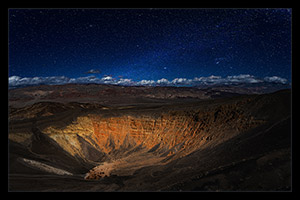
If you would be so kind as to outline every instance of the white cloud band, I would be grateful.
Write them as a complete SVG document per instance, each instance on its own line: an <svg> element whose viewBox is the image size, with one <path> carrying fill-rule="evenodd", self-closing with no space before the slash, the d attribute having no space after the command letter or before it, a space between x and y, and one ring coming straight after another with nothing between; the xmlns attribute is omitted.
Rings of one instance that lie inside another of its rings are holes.
<svg viewBox="0 0 300 200"><path fill-rule="evenodd" d="M198 77L193 78L195 79L180 78L176 78L170 81L164 78L157 80L148 80L134 81L131 79L126 79L122 78L118 79L114 78L111 76L107 76L100 78L94 76L90 76L74 78L70 78L63 76L39 77L26 77L12 76L8 78L9 83L9 87L15 87L45 84L48 85L58 85L72 83L79 83L83 84L87 83L108 84L120 85L143 86L185 86L206 85L223 84L246 83L259 83L263 82L276 83L286 84L288 82L287 79L276 76L266 77L262 78L258 78L248 74L239 74L241 75L228 76L223 78L220 76Z"/></svg>

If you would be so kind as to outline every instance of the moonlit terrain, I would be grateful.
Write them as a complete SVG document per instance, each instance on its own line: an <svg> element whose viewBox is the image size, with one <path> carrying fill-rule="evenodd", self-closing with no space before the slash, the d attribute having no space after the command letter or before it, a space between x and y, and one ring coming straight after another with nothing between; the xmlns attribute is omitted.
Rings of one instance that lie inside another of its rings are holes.
<svg viewBox="0 0 300 200"><path fill-rule="evenodd" d="M292 8L222 9L167 9L153 8L131 9L9 9L8 124L8 185L9 191L74 191L93 192L162 191L174 192L183 191L292 191L291 153L291 26Z"/></svg>

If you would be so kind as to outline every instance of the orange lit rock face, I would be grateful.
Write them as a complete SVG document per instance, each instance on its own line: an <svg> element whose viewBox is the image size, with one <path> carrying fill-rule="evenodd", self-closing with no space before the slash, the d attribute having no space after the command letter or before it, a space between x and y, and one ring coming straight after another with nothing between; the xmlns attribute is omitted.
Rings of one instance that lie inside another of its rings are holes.
<svg viewBox="0 0 300 200"><path fill-rule="evenodd" d="M83 109L97 110L97 112L89 112L66 119L69 113L62 108L61 118L56 122L49 121L45 120L36 125L41 131L52 139L63 149L71 155L75 157L79 157L86 162L98 167L93 168L86 176L87 179L97 179L103 177L104 175L108 176L113 173L122 166L126 166L131 163L130 168L134 169L138 166L152 165L161 161L161 158L167 158L165 163L184 156L202 148L212 147L222 143L232 138L238 134L249 129L257 126L265 122L263 119L259 120L247 112L247 100L237 102L207 107L200 107L193 109L173 109L148 112L140 112L134 109L127 112L119 113L119 111L102 111L101 107L91 108L87 107ZM14 141L21 143L27 146L31 139L30 129L15 129L10 132L9 138ZM98 152L93 154L94 156L87 156L89 153L87 149L93 147ZM93 159L99 152L105 156L99 159ZM141 160L126 160L132 155ZM103 162L109 162L109 167L103 168ZM82 109L82 105L71 105L77 109ZM149 155L149 158L145 159L145 155ZM151 160L150 164L145 161ZM20 114L15 112L17 117ZM25 130L29 133L25 134Z"/></svg>
<svg viewBox="0 0 300 200"><path fill-rule="evenodd" d="M84 158L82 151L77 135L83 138L98 149L107 154L114 152L121 152L139 146L150 150L154 148L153 152L167 156L173 155L176 152L176 157L185 155L197 149L211 145L216 145L233 137L240 132L261 124L263 121L254 119L253 117L248 117L240 110L233 109L229 106L223 106L212 111L200 112L189 112L171 111L163 113L158 117L143 115L138 116L126 115L115 117L106 117L99 114L92 114L83 117L79 117L69 125L63 128L47 127L42 131L47 134L62 146L67 151L73 155L78 155Z"/></svg>
<svg viewBox="0 0 300 200"><path fill-rule="evenodd" d="M221 108L213 112L192 113L164 113L160 118L153 118L146 116L141 116L137 117L127 116L106 118L99 116L91 116L91 120L93 125L93 133L101 150L108 154L112 151L121 151L122 147L130 145L141 145L155 154L159 154L165 156L174 156L171 160L188 154L202 147L213 146L232 138L242 130L246 130L262 123L263 121L256 120L246 117L237 111L233 111L229 108ZM103 167L99 166L91 170L86 177L88 179L97 179L108 175L109 173L103 171ZM128 138L131 138L131 144L128 143ZM104 171L108 171L106 167ZM123 165L121 161L120 166Z"/></svg>
<svg viewBox="0 0 300 200"><path fill-rule="evenodd" d="M134 118L129 116L127 117L105 118L96 117L92 118L93 127L94 129L94 133L97 139L97 142L100 147L104 147L103 150L108 153L111 149L105 147L109 145L109 142L113 142L113 145L114 149L119 149L122 144L126 145L124 142L126 137L129 137L133 139L134 144L139 145L142 143L148 148L151 148L154 144L145 142L147 138L153 137L155 129L157 130L157 127L155 127L155 120L146 118Z"/></svg>
<svg viewBox="0 0 300 200"><path fill-rule="evenodd" d="M191 116L187 115L180 115L173 116L168 113L163 115L159 118L151 118L147 116L143 116L137 117L127 116L106 118L98 116L90 117L93 125L93 133L100 148L102 148L104 152L108 153L112 150L120 149L121 145L126 145L124 141L126 137L132 138L134 143L136 146L141 144L148 149L152 148L156 145L160 144L160 147L167 147L170 149L178 144L182 144L181 149L187 151L187 147L195 145L198 147L218 138L228 139L233 136L240 130L246 130L262 122L251 118L247 118L237 112L229 112L218 110L212 114L211 112L195 114ZM226 136L227 131L232 132ZM223 123L225 119L226 123Z"/></svg>

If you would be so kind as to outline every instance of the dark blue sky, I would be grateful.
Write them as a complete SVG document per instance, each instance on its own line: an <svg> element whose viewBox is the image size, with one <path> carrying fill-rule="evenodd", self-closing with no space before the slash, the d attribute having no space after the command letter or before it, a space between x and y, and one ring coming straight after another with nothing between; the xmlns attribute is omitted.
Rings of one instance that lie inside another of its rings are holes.
<svg viewBox="0 0 300 200"><path fill-rule="evenodd" d="M291 76L291 9L9 9L9 76L34 77L64 76L74 78L88 76L87 72L92 69L101 71L92 75L102 78L105 74L118 78L128 78L136 81L145 80L157 80L163 78L170 80L180 77L185 78L190 78L214 75L219 76L229 76L243 74L249 74L257 77L278 76L290 80Z"/></svg>

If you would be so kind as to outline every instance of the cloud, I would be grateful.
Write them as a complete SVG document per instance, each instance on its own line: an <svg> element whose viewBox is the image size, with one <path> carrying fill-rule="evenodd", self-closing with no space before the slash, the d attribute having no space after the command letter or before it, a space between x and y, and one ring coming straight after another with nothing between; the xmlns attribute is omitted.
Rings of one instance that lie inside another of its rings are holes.
<svg viewBox="0 0 300 200"><path fill-rule="evenodd" d="M175 85L188 85L192 83L193 82L192 79L180 78L176 78L170 82Z"/></svg>
<svg viewBox="0 0 300 200"><path fill-rule="evenodd" d="M277 76L273 76L271 77L265 77L264 80L268 82L273 82L280 83L284 84L287 83L287 79L282 78Z"/></svg>
<svg viewBox="0 0 300 200"><path fill-rule="evenodd" d="M241 83L258 83L263 81L259 79L258 79L251 75L247 74L239 74L241 75L233 76L227 76L227 80L230 82Z"/></svg>
<svg viewBox="0 0 300 200"><path fill-rule="evenodd" d="M156 83L156 81L152 80L142 80L136 83L139 85L155 85Z"/></svg>
<svg viewBox="0 0 300 200"><path fill-rule="evenodd" d="M106 76L101 79L101 80L105 81L109 81L113 80L112 76Z"/></svg>
<svg viewBox="0 0 300 200"><path fill-rule="evenodd" d="M159 84L163 85L170 84L170 83L167 79L163 78L161 79L160 79L156 81L158 85Z"/></svg>
<svg viewBox="0 0 300 200"><path fill-rule="evenodd" d="M9 78L9 85L14 84L15 84L22 78L18 76L12 76L10 77Z"/></svg>
<svg viewBox="0 0 300 200"><path fill-rule="evenodd" d="M220 76L216 76L212 75L208 77L195 77L193 80L193 82L200 84L216 84L225 82L227 81Z"/></svg>
<svg viewBox="0 0 300 200"><path fill-rule="evenodd" d="M64 76L60 76L42 77L26 77L12 76L13 77L9 77L9 86L16 87L16 86L33 85L46 84L50 85L59 84L64 84L69 83L70 79L70 78Z"/></svg>
<svg viewBox="0 0 300 200"><path fill-rule="evenodd" d="M105 76L101 78L92 75L90 76L74 78L70 78L63 76L39 77L28 77L12 76L8 78L9 86L10 88L27 86L44 84L49 85L58 85L72 83L85 84L89 83L104 84L124 85L133 86L190 86L205 85L226 84L247 83L249 84L265 82L272 83L278 83L285 84L288 82L287 79L276 76L265 77L263 78L258 78L252 75L246 74L239 74L241 75L236 75L224 77L211 75L207 77L196 77L192 79L182 78L176 78L170 81L166 78L162 78L158 80L149 80L133 81L132 79L120 78L116 79L111 76Z"/></svg>
<svg viewBox="0 0 300 200"><path fill-rule="evenodd" d="M101 79L98 78L94 76L89 76L85 77L73 78L67 83L83 83L81 84L88 83L101 83Z"/></svg>
<svg viewBox="0 0 300 200"><path fill-rule="evenodd" d="M136 82L132 81L132 79L125 79L121 78L120 80L116 82L116 84L125 85L136 85Z"/></svg>
<svg viewBox="0 0 300 200"><path fill-rule="evenodd" d="M228 76L224 78L223 78L220 76L214 76L214 75L207 77L195 77L193 80L193 82L200 84L207 84L205 85L214 84L225 84L244 83L257 83L262 82L264 81L260 79L248 74L239 74L241 75Z"/></svg>
<svg viewBox="0 0 300 200"><path fill-rule="evenodd" d="M84 73L89 74L97 74L101 73L101 71L96 69L92 69Z"/></svg>

